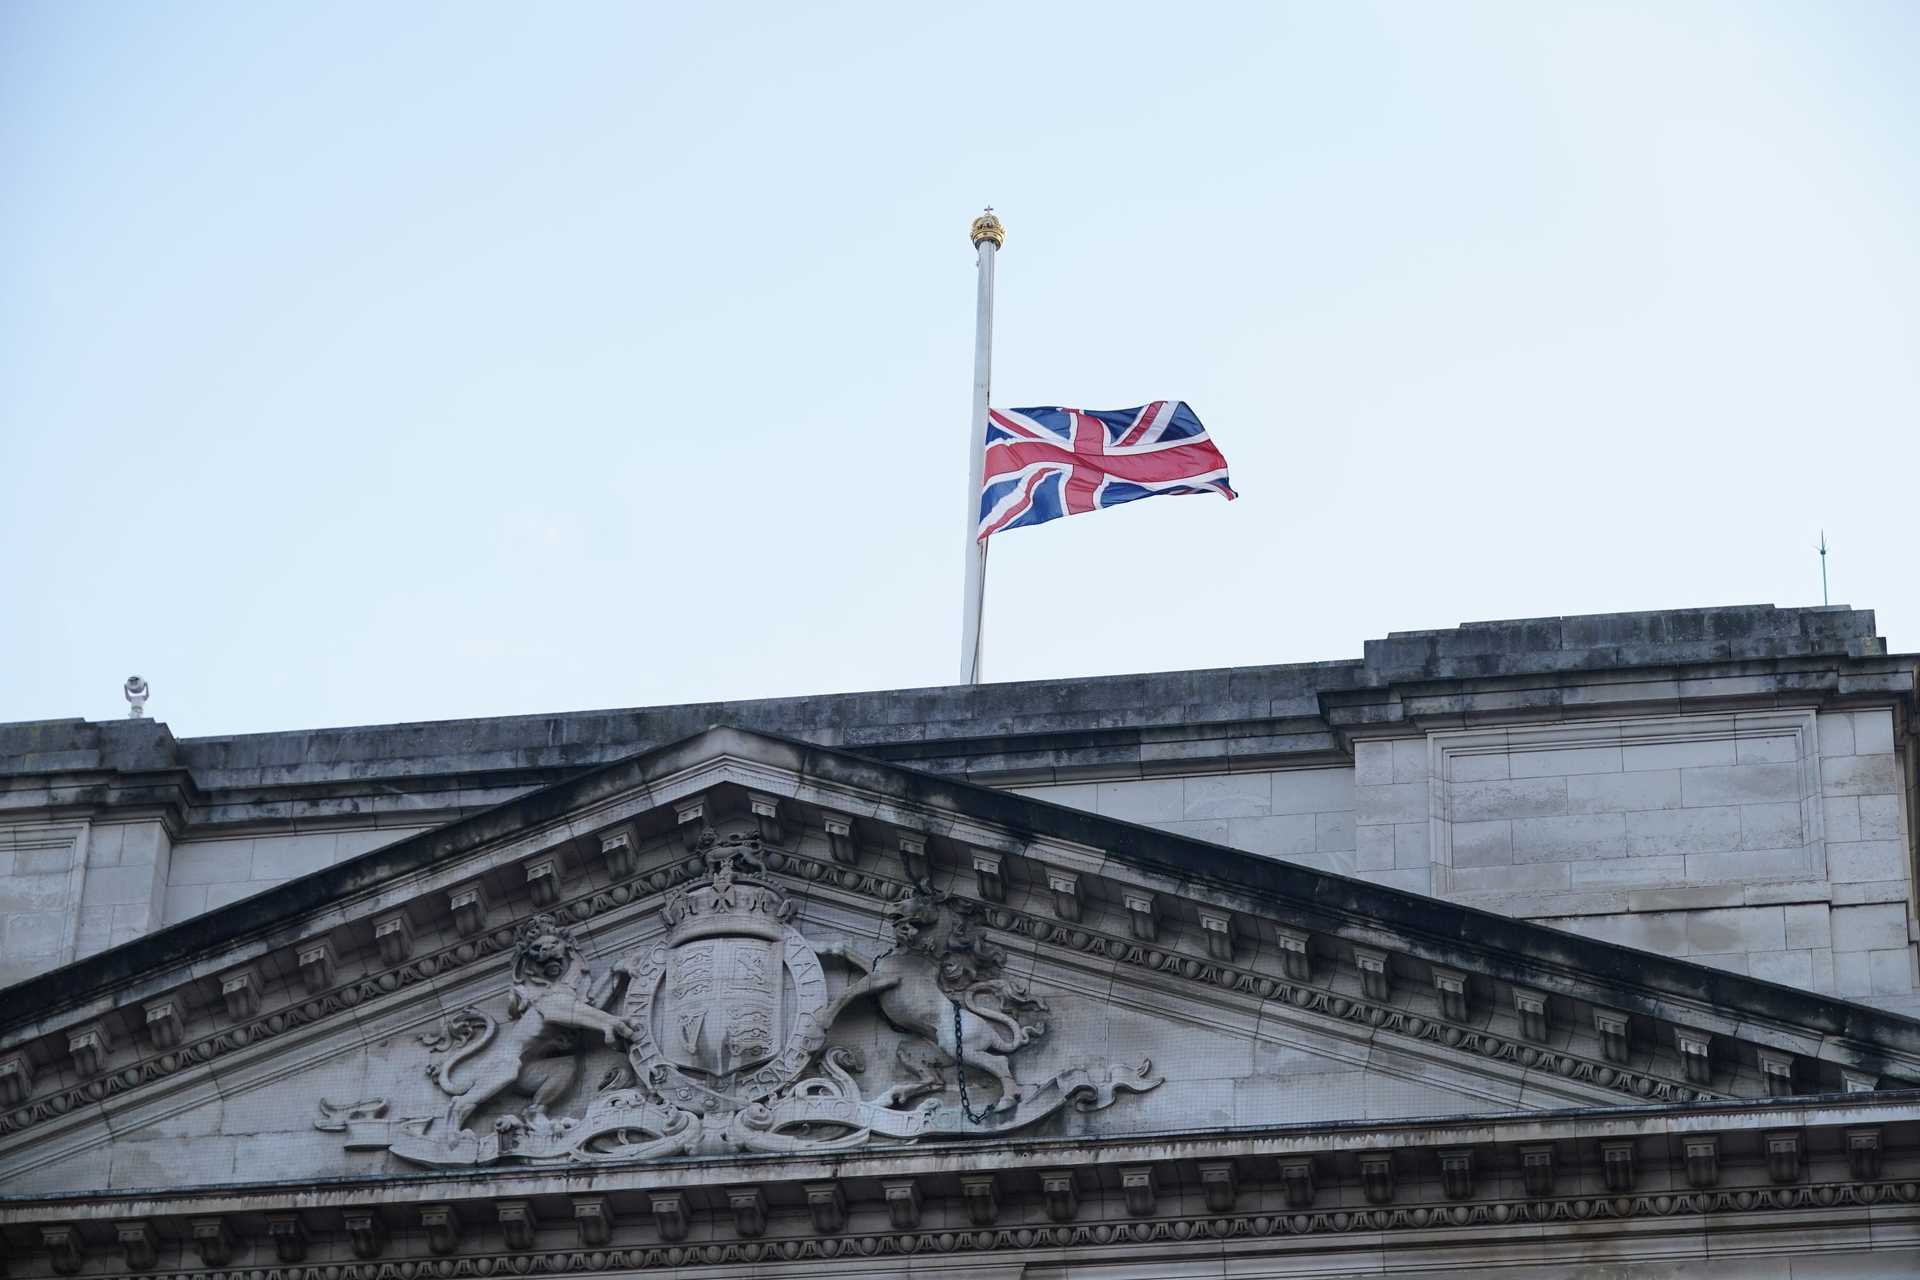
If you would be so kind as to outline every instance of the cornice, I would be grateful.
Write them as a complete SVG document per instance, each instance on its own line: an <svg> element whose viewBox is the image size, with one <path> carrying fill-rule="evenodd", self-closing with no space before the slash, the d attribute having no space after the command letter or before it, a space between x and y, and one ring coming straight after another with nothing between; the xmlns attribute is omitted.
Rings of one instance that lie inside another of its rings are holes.
<svg viewBox="0 0 1920 1280"><path fill-rule="evenodd" d="M1432 723L1736 705L1913 706L1915 657L1886 654L1870 610L1739 607L1516 620L1389 635L1367 642L1361 659L970 686L937 687L457 721L381 725L177 740L156 721L0 723L0 778L183 767L199 790L189 822L195 829L375 811L382 805L472 812L465 790L498 800L509 788L545 785L720 723L740 724L965 777L1013 782L1300 765L1344 759L1351 736L1405 732Z"/></svg>
<svg viewBox="0 0 1920 1280"><path fill-rule="evenodd" d="M854 1155L603 1167L590 1182L559 1171L495 1171L462 1178L425 1177L140 1191L0 1204L0 1230L21 1275L237 1276L243 1280L389 1280L396 1275L572 1274L631 1269L1008 1252L1058 1253L1083 1262L1100 1250L1213 1243L1253 1252L1372 1236L1370 1248L1539 1240L1538 1229L1579 1226L1583 1249L1623 1232L1697 1231L1708 1217L1716 1232L1872 1219L1878 1230L1920 1222L1915 1092L1876 1099L1838 1098L1680 1108L1632 1108L1513 1117L1180 1134L1147 1139L1002 1141L981 1149L951 1143Z"/></svg>
<svg viewBox="0 0 1920 1280"><path fill-rule="evenodd" d="M146 1219L125 1224L115 1246L80 1244L67 1226L42 1227L42 1257L28 1255L22 1275L150 1277L154 1280L394 1280L412 1275L468 1280L513 1275L570 1276L671 1269L675 1275L696 1275L709 1268L762 1268L838 1261L907 1267L910 1259L961 1261L1001 1257L1091 1265L1108 1262L1138 1265L1143 1256L1191 1257L1196 1248L1243 1257L1357 1246L1371 1251L1469 1246L1481 1260L1504 1246L1523 1246L1531 1262L1561 1257L1541 1228L1580 1228L1578 1253L1587 1259L1603 1247L1596 1234L1610 1225L1620 1234L1652 1226L1663 1235L1748 1230L1806 1231L1872 1223L1876 1230L1912 1229L1920 1215L1910 1211L1920 1185L1906 1182L1828 1183L1793 1189L1627 1197L1583 1197L1426 1209L1290 1214L1234 1214L949 1230L886 1230L800 1237L710 1239L700 1243L596 1244L583 1234L599 1219L591 1197L573 1197L580 1242L554 1247L463 1248L460 1207L412 1230L425 1240L438 1233L453 1242L447 1250L390 1251L391 1230L365 1214L336 1235L354 1252L342 1259L302 1265L317 1245L332 1254L346 1253L327 1234L309 1232L298 1213L274 1223L250 1251L271 1256L257 1265L205 1264L201 1256L227 1257L235 1247L223 1222L193 1219L186 1235L160 1235ZM1676 1251L1643 1239L1641 1256L1668 1262ZM151 1270L135 1269L124 1262L135 1247L157 1259ZM508 1211L524 1216L526 1206L467 1206L475 1216ZM747 1190L730 1213L764 1212ZM216 1240L220 1254L203 1253Z"/></svg>

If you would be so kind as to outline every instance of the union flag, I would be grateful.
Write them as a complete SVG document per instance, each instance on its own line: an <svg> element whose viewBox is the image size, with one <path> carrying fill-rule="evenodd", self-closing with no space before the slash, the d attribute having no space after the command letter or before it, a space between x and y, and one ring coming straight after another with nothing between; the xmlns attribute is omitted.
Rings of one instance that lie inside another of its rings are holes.
<svg viewBox="0 0 1920 1280"><path fill-rule="evenodd" d="M1237 496L1229 481L1226 461L1186 402L1159 401L1129 410L1093 411L1064 407L1040 407L989 411L977 540L983 541L994 533L1162 494L1219 493L1230 500Z"/></svg>

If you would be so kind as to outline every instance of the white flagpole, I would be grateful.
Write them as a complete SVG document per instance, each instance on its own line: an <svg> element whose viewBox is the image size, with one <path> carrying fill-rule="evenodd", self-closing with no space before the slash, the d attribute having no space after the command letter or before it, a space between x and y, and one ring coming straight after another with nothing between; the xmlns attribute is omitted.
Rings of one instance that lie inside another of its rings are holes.
<svg viewBox="0 0 1920 1280"><path fill-rule="evenodd" d="M969 436L969 467L965 528L966 566L962 618L960 683L979 683L982 664L982 617L987 546L977 539L984 461L985 435L989 406L995 259L997 251L1004 243L1005 231L990 207L971 223L970 238L977 251L977 296L975 360Z"/></svg>

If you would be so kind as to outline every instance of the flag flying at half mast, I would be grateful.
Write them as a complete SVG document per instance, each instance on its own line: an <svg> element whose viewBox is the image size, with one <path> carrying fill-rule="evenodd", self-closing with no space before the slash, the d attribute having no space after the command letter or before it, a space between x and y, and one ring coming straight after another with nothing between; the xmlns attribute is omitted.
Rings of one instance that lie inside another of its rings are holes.
<svg viewBox="0 0 1920 1280"><path fill-rule="evenodd" d="M1186 402L1161 401L1133 409L1097 412L1056 406L990 411L986 427L984 469L976 539L982 541L1000 531L1109 507L1154 495L1216 493L1233 500L1226 461Z"/></svg>

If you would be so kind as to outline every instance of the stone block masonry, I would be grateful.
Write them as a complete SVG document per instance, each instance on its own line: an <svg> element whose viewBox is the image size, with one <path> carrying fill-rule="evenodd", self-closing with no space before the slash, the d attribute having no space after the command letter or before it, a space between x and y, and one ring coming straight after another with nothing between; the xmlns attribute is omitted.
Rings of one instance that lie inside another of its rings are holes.
<svg viewBox="0 0 1920 1280"><path fill-rule="evenodd" d="M1013 788L1021 794L1342 874L1356 874L1353 815L1353 769L1333 767L1297 770L1261 770L1230 774L1203 774L1166 778L1142 778L1094 784L1056 784Z"/></svg>
<svg viewBox="0 0 1920 1280"><path fill-rule="evenodd" d="M1818 712L1807 710L1640 717L1436 732L1424 740L1433 764L1433 891L1460 901L1540 920L1583 934L1812 990L1920 1012L1912 968L1911 831L1905 811L1892 709ZM1360 760L1413 757L1410 740L1358 744Z"/></svg>
<svg viewBox="0 0 1920 1280"><path fill-rule="evenodd" d="M1917 988L1907 970L1910 893L1903 882L1910 841L1891 753L1863 768L1855 746L1892 742L1890 711L1725 714L1582 722L1568 727L1526 726L1356 742L1354 768L1278 770L1019 788L1025 794L1315 867L1541 920L1579 933L1811 990L1920 1012ZM1849 787L1870 776L1883 792L1833 795L1836 776ZM1610 745L1582 745L1598 734Z"/></svg>
<svg viewBox="0 0 1920 1280"><path fill-rule="evenodd" d="M1465 902L1823 992L1918 1012L1914 971L1914 658L1887 654L1867 610L1748 607L1478 623L1369 641L1360 660L182 740L160 723L55 721L0 726L0 984L230 905L271 887L611 761L723 722L821 743L1361 879Z"/></svg>

